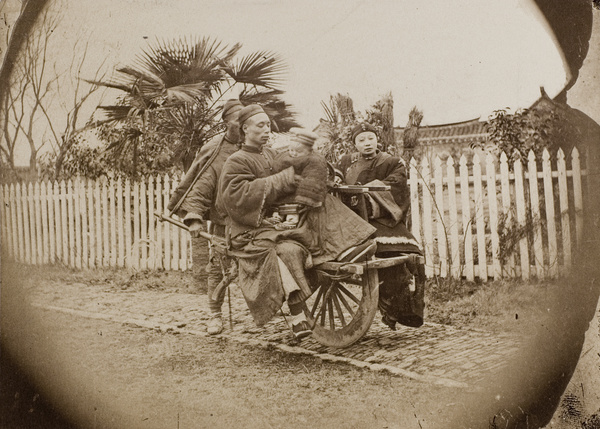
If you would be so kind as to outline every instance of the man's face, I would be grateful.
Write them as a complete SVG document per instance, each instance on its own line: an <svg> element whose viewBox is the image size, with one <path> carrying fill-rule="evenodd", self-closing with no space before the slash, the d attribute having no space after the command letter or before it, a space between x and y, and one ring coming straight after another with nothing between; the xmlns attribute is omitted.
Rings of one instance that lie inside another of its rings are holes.
<svg viewBox="0 0 600 429"><path fill-rule="evenodd" d="M271 122L268 116L264 113L260 113L251 117L243 124L242 128L245 134L245 144L256 146L261 146L267 143L270 136L271 128Z"/></svg>
<svg viewBox="0 0 600 429"><path fill-rule="evenodd" d="M377 139L376 134L370 131L366 131L357 135L355 139L355 146L359 153L363 155L371 155L375 153L377 149Z"/></svg>
<svg viewBox="0 0 600 429"><path fill-rule="evenodd" d="M230 141L237 142L239 141L240 136L238 120L239 116L239 111L242 109L239 109L230 113L225 116L224 120L227 126L227 136Z"/></svg>

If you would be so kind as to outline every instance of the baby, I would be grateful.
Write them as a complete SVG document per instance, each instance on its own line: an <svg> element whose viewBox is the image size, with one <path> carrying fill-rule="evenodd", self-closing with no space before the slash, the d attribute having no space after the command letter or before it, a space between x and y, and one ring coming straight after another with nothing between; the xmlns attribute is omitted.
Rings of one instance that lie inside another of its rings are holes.
<svg viewBox="0 0 600 429"><path fill-rule="evenodd" d="M314 141L310 140L308 141L312 141L312 144L308 143L304 143L298 140L298 137L293 137L288 146L288 155L293 158L303 156L307 156L313 153L313 147ZM299 130L296 128L292 128L292 130Z"/></svg>
<svg viewBox="0 0 600 429"><path fill-rule="evenodd" d="M299 221L300 210L304 207L320 207L323 203L327 190L328 167L324 158L313 151L313 146L318 136L310 131L298 128L290 129L291 137L287 152L280 154L275 161L275 170L280 171L290 166L294 167L296 173L300 178L295 194L290 198L280 202L279 212L273 215L283 220L283 226L289 228L295 227Z"/></svg>

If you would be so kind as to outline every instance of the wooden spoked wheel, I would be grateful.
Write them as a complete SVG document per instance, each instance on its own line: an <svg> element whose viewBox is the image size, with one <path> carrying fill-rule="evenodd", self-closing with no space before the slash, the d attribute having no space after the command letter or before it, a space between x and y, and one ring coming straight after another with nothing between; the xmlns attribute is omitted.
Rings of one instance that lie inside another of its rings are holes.
<svg viewBox="0 0 600 429"><path fill-rule="evenodd" d="M320 343L327 346L340 348L349 346L359 340L368 330L373 320L378 307L379 287L377 269L369 269L357 280L343 280L320 275L319 285L312 295L306 302L306 309L307 317L313 328L313 338Z"/></svg>

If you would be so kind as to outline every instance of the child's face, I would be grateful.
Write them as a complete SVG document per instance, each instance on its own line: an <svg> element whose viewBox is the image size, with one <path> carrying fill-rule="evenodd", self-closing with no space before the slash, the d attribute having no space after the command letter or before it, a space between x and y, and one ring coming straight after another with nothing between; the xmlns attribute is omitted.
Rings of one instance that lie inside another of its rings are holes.
<svg viewBox="0 0 600 429"><path fill-rule="evenodd" d="M288 147L288 153L290 157L296 157L308 155L312 152L311 148L303 144L296 142L290 142L289 146Z"/></svg>
<svg viewBox="0 0 600 429"><path fill-rule="evenodd" d="M375 133L369 131L365 131L357 135L354 142L355 146L359 153L366 155L371 155L375 153L377 149L377 137Z"/></svg>

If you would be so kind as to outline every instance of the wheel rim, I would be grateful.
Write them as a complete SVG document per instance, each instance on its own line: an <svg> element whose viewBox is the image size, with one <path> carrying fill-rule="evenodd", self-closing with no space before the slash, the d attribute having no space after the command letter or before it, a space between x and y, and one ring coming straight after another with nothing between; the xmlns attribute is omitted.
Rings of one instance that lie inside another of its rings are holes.
<svg viewBox="0 0 600 429"><path fill-rule="evenodd" d="M321 281L318 288L306 302L307 307L306 311L309 321L313 327L313 337L321 344L334 347L346 347L357 341L368 331L377 310L378 294L378 283L377 270L368 270L360 282L352 283L328 278Z"/></svg>

